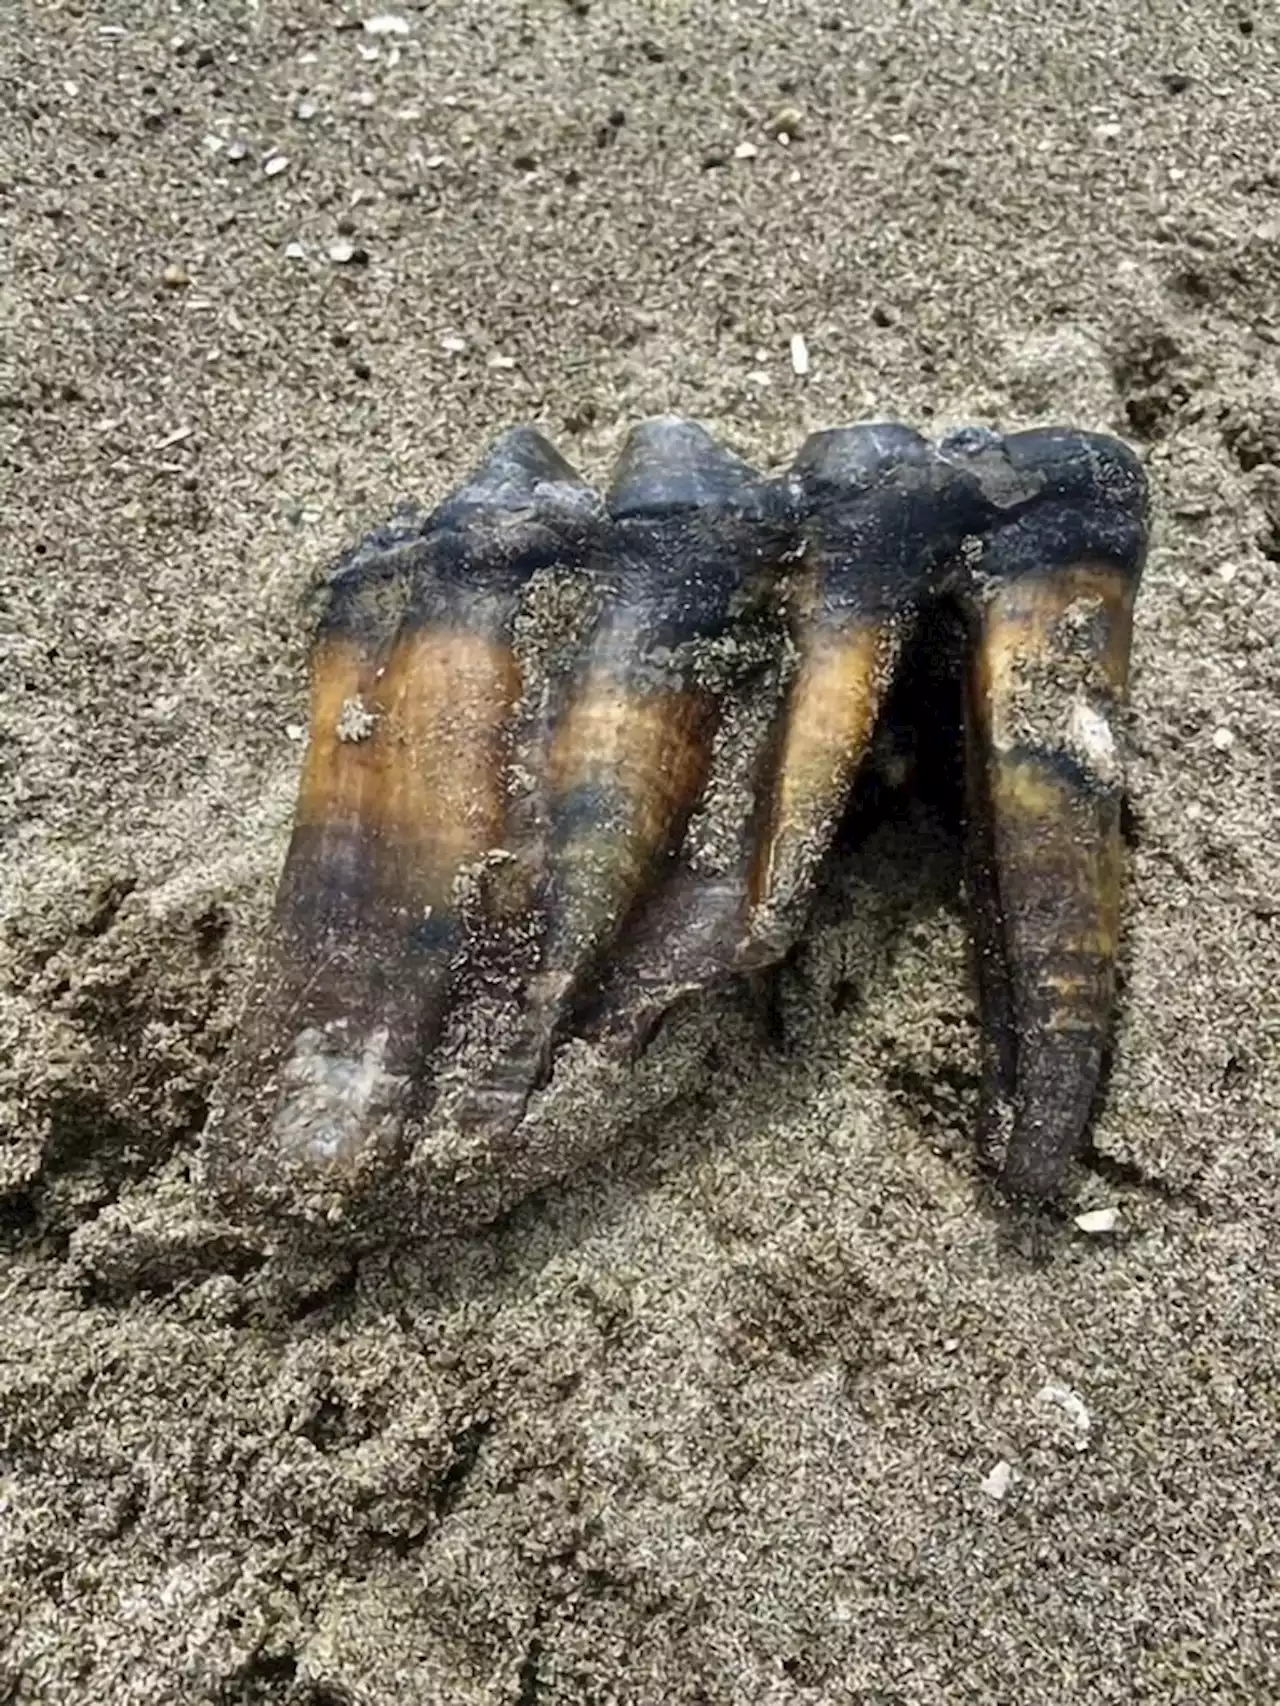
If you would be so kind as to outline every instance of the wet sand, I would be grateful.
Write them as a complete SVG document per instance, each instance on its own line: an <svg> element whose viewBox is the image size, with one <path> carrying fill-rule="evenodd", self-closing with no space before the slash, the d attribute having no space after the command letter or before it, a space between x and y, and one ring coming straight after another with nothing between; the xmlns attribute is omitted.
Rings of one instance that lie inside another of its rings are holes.
<svg viewBox="0 0 1280 1706"><path fill-rule="evenodd" d="M336 6L9 5L0 27L0 1237L0 1700L296 1706L1009 1702L1259 1702L1280 1693L1279 1370L1280 1026L1277 880L1280 614L1280 26L1261 4L1015 7L992 0L677 8L631 0L437 3L379 34ZM995 1202L972 1149L976 1042L954 836L919 810L855 836L777 993L767 1042L745 996L719 999L713 1077L591 1165L472 1235L358 1254L271 1250L207 1216L191 1177L202 1121L282 860L303 746L306 642L327 566L401 499L434 502L502 426L534 419L596 480L636 418L687 412L766 468L780 465L810 429L870 416L1015 428L1055 419L1125 435L1147 462L1157 522L1136 632L1128 910L1115 1068L1072 1209L1118 1208L1114 1235L1055 1225L1035 1241Z"/></svg>

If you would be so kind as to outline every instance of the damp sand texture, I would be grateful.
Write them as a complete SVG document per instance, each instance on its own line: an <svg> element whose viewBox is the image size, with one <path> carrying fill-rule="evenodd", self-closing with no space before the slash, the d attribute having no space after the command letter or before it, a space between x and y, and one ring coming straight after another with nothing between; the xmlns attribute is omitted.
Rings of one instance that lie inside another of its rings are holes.
<svg viewBox="0 0 1280 1706"><path fill-rule="evenodd" d="M459 1706L1257 1702L1280 1694L1276 1216L1280 1207L1276 780L1280 746L1280 161L1280 22L1261 3L748 5L476 0L411 9L8 3L0 26L0 1128L0 1699L162 1706ZM715 1072L585 1170L474 1234L356 1254L262 1245L205 1214L190 1174L206 1103L269 910L303 757L307 642L327 565L402 499L437 500L505 425L533 419L596 481L638 417L687 413L768 470L816 428L872 416L1017 428L1055 419L1127 437L1151 476L1157 528L1136 620L1126 924L1117 1058L1073 1212L1119 1211L1054 1229L1038 1261L994 1202L972 1151L976 1041L954 838L918 811L854 838L776 995L765 1047L753 1004L731 993L705 1010Z"/></svg>

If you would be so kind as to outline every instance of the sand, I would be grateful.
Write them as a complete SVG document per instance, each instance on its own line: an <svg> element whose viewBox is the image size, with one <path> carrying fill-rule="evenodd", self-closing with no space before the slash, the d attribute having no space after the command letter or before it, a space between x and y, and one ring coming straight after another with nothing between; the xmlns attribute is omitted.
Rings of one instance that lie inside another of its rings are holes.
<svg viewBox="0 0 1280 1706"><path fill-rule="evenodd" d="M470 0L393 8L408 34L363 32L347 6L7 3L0 21L0 1391L0 1700L291 1706L1007 1702L1259 1702L1280 1694L1280 1405L1277 760L1280 756L1280 154L1280 22L1262 3L963 0L667 6L641 0ZM813 428L872 415L1016 427L1056 418L1127 435L1149 467L1158 523L1136 629L1128 922L1115 1070L1073 1210L1118 1208L1114 1234L1016 1224L993 1197L972 1151L975 1035L953 835L922 811L891 815L835 868L805 950L779 983L767 1041L746 998L720 998L712 1078L581 1172L520 1202L486 1231L359 1252L270 1250L205 1215L191 1176L201 1125L282 858L301 755L306 640L326 566L402 498L433 502L501 426L533 418L595 479L635 418L675 408L772 468Z"/></svg>

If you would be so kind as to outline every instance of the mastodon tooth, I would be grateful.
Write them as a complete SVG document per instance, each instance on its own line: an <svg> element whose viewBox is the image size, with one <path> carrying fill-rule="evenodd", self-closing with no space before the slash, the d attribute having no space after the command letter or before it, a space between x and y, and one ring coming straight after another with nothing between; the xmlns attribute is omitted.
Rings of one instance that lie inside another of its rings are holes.
<svg viewBox="0 0 1280 1706"><path fill-rule="evenodd" d="M1001 439L973 432L943 443L941 452L980 487L992 511L985 548L974 567L966 600L971 628L967 694L968 866L984 1044L984 1123L989 1139L1004 1142L1003 1182L1012 1195L1051 1197L1084 1136L1098 1085L1112 1018L1121 883L1122 711L1127 694L1133 609L1146 546L1146 487L1141 467L1124 445L1105 437L1051 428Z"/></svg>
<svg viewBox="0 0 1280 1706"><path fill-rule="evenodd" d="M456 882L465 867L502 841L505 806L505 745L522 678L512 648L512 623L522 588L539 567L581 558L600 504L540 434L523 427L504 435L469 481L423 522L371 537L339 571L312 652L310 737L289 849L268 938L250 993L207 1144L214 1182L229 1189L290 1163L330 1173L394 1151L444 1016L460 934Z"/></svg>
<svg viewBox="0 0 1280 1706"><path fill-rule="evenodd" d="M938 572L954 553L969 518L965 498L926 440L905 425L873 424L822 432L805 441L792 467L801 505L804 552L794 583L792 627L800 661L780 724L771 802L752 877L753 915L743 963L758 965L780 956L802 925L816 875L830 844L871 740L906 633Z"/></svg>
<svg viewBox="0 0 1280 1706"><path fill-rule="evenodd" d="M548 839L541 960L526 992L524 1019L482 1097L498 1124L511 1124L547 1065L551 1043L573 1005L652 889L669 873L687 820L702 793L727 692L725 647L732 647L735 628L770 583L789 537L789 517L782 493L691 421L665 418L643 423L631 432L617 465L608 499L610 522L599 570L605 589L601 612L558 709L544 761Z"/></svg>

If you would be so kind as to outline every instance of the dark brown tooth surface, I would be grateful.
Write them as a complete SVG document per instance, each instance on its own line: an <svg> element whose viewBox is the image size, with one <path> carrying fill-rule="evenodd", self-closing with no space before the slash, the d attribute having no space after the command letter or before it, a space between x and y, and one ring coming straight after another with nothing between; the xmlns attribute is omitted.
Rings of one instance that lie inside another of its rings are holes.
<svg viewBox="0 0 1280 1706"><path fill-rule="evenodd" d="M905 636L935 572L957 547L965 518L954 511L948 477L932 446L911 428L889 424L859 426L816 434L803 445L792 470L801 508L804 555L796 577L792 624L800 662L781 723L772 798L752 879L753 913L743 963L760 964L781 956L802 926L815 880L865 757Z"/></svg>
<svg viewBox="0 0 1280 1706"><path fill-rule="evenodd" d="M1111 1029L1121 888L1122 709L1127 693L1133 607L1146 546L1146 491L1142 469L1126 448L1110 438L1050 429L998 440L974 433L941 446L985 492L994 518L967 600L973 634L967 694L969 873L985 1051L985 1127L988 1140L1005 1140L1002 1182L1011 1194L1037 1199L1053 1196L1084 1138Z"/></svg>
<svg viewBox="0 0 1280 1706"><path fill-rule="evenodd" d="M539 967L528 988L524 1020L482 1098L500 1125L511 1125L546 1068L555 1034L610 950L658 882L668 876L685 826L702 794L726 697L726 676L742 617L759 601L787 546L789 517L783 493L690 422L665 418L637 426L624 447L609 494L610 526L599 572L606 586L603 608L557 714L545 766L549 833L544 936Z"/></svg>
<svg viewBox="0 0 1280 1706"><path fill-rule="evenodd" d="M445 1013L460 932L455 885L464 868L503 840L507 725L522 682L511 644L512 623L523 587L538 567L580 558L599 519L598 503L546 441L530 429L517 429L500 440L475 475L425 522L369 539L339 572L313 649L311 728L293 832L268 941L248 1001L208 1143L212 1173L233 1193L242 1180L292 1163L325 1173L354 1173L363 1161L393 1153Z"/></svg>

